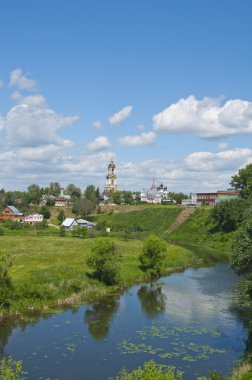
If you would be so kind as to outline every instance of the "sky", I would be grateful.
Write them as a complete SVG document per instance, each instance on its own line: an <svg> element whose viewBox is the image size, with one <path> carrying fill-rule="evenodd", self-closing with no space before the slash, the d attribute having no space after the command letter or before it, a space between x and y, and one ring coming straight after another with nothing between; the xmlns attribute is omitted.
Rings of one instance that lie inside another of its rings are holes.
<svg viewBox="0 0 252 380"><path fill-rule="evenodd" d="M244 0L56 0L10 0L1 2L0 17L0 189L25 191L31 183L46 186L56 181L64 187L72 183L84 190L90 183L104 189L109 160L115 159L118 185L121 190L139 191L150 188L154 177L157 185L162 182L170 191L187 193L223 190L228 188L232 176L252 161L252 0Z"/></svg>

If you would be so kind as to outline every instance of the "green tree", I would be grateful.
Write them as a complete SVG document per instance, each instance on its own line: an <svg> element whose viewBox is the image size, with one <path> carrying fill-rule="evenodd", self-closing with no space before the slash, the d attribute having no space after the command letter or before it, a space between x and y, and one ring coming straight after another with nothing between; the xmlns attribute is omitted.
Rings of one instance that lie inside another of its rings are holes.
<svg viewBox="0 0 252 380"><path fill-rule="evenodd" d="M241 189L241 196L245 198L252 196L252 164L250 164L246 166L246 167L239 170L238 174L237 174L233 176L230 184L237 190Z"/></svg>
<svg viewBox="0 0 252 380"><path fill-rule="evenodd" d="M49 194L54 196L57 197L60 195L61 191L61 186L59 182L51 182L49 186L48 193Z"/></svg>
<svg viewBox="0 0 252 380"><path fill-rule="evenodd" d="M91 202L92 202L92 203L94 207L95 208L98 202L97 193L97 189L95 189L94 185L88 185L85 190L84 195L85 198Z"/></svg>
<svg viewBox="0 0 252 380"><path fill-rule="evenodd" d="M239 230L237 231L234 243L233 242L232 250L230 258L230 265L238 275L246 276L252 283L252 217L250 219L244 222Z"/></svg>
<svg viewBox="0 0 252 380"><path fill-rule="evenodd" d="M74 184L69 184L65 190L66 194L70 195L71 198L80 198L81 196L81 190L78 186L77 188Z"/></svg>
<svg viewBox="0 0 252 380"><path fill-rule="evenodd" d="M60 224L64 221L65 217L65 215L64 210L61 210L58 212L57 219L58 220Z"/></svg>
<svg viewBox="0 0 252 380"><path fill-rule="evenodd" d="M12 264L9 255L8 255L4 253L0 252L0 309L3 308L8 308L11 306L13 294L14 289L12 283L9 273Z"/></svg>
<svg viewBox="0 0 252 380"><path fill-rule="evenodd" d="M140 262L143 268L148 271L151 276L156 277L160 275L162 271L163 267L163 262L167 250L167 246L165 241L159 238L155 235L151 235L146 239L144 241L143 246L143 250L139 257Z"/></svg>
<svg viewBox="0 0 252 380"><path fill-rule="evenodd" d="M241 223L243 218L243 205L241 200L237 199L234 199L229 201L224 201L212 208L210 214L210 220L213 226L213 231L229 232L233 231L237 229Z"/></svg>
<svg viewBox="0 0 252 380"><path fill-rule="evenodd" d="M41 194L40 188L39 185L35 184L32 184L28 186L27 190L28 194L29 202L36 203L38 204L40 200Z"/></svg>
<svg viewBox="0 0 252 380"><path fill-rule="evenodd" d="M134 199L132 193L129 191L124 191L120 193L122 194L121 195L122 201L123 203L131 205L134 204Z"/></svg>
<svg viewBox="0 0 252 380"><path fill-rule="evenodd" d="M76 200L73 205L72 212L79 215L84 218L89 215L90 215L91 212L95 210L95 205L91 200L84 198L79 198L81 199Z"/></svg>
<svg viewBox="0 0 252 380"><path fill-rule="evenodd" d="M91 249L91 253L87 260L87 264L95 271L94 275L100 280L106 284L109 285L117 284L119 281L119 269L117 263L117 255L116 248L114 242L106 238L98 238L93 245Z"/></svg>
<svg viewBox="0 0 252 380"><path fill-rule="evenodd" d="M39 210L40 214L41 214L45 217L43 218L49 219L51 215L49 208L47 206L43 206L40 208L40 212Z"/></svg>
<svg viewBox="0 0 252 380"><path fill-rule="evenodd" d="M113 202L114 203L118 205L122 204L121 203L121 193L118 191L114 192L111 192L111 195Z"/></svg>

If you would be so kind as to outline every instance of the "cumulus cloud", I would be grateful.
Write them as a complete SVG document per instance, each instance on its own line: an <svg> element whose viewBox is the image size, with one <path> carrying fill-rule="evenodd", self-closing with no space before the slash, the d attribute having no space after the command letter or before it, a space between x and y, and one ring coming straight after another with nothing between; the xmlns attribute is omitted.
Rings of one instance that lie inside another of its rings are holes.
<svg viewBox="0 0 252 380"><path fill-rule="evenodd" d="M122 137L118 139L117 140L119 144L119 145L124 146L130 147L146 145L155 143L156 138L156 134L153 132L145 132L140 135L134 135Z"/></svg>
<svg viewBox="0 0 252 380"><path fill-rule="evenodd" d="M99 136L92 142L88 144L88 149L91 151L98 151L110 148L111 146L111 144L106 136Z"/></svg>
<svg viewBox="0 0 252 380"><path fill-rule="evenodd" d="M127 119L130 116L133 109L133 107L131 106L127 106L125 107L113 115L109 117L109 123L112 125L116 125L121 123Z"/></svg>
<svg viewBox="0 0 252 380"><path fill-rule="evenodd" d="M154 129L156 132L179 133L191 133L206 139L211 139L241 134L252 134L252 103L244 100L236 99L227 101L224 105L220 105L220 100L206 97L201 100L197 100L194 96L190 96L185 99L181 99L176 103L171 105L159 113L153 116Z"/></svg>
<svg viewBox="0 0 252 380"><path fill-rule="evenodd" d="M10 77L9 86L12 87L16 87L21 89L30 90L34 89L36 86L36 81L28 78L28 77L23 74L21 69L18 68L10 72Z"/></svg>
<svg viewBox="0 0 252 380"><path fill-rule="evenodd" d="M94 121L92 124L92 128L97 129L98 130L103 128L103 126L101 122L97 120L98 121Z"/></svg>
<svg viewBox="0 0 252 380"><path fill-rule="evenodd" d="M216 153L206 152L196 152L191 154L185 159L185 163L189 170L198 171L228 171L241 166L247 162L252 161L252 150L245 148L237 148L233 150L228 150Z"/></svg>
<svg viewBox="0 0 252 380"><path fill-rule="evenodd" d="M60 145L64 144L64 140L59 137L56 132L61 128L74 123L79 118L76 116L63 116L59 115L54 111L50 109L41 107L30 106L27 104L21 104L12 108L7 114L4 122L7 132L7 136L9 144L17 146L35 146L49 144L53 144ZM30 103L32 103L30 98Z"/></svg>

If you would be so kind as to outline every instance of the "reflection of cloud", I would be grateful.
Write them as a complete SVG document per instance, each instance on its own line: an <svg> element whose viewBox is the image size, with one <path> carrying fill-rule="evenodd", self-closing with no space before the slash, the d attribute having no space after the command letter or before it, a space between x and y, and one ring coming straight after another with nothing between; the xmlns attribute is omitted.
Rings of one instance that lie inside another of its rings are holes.
<svg viewBox="0 0 252 380"><path fill-rule="evenodd" d="M165 285L163 288L163 292L166 296L166 313L171 317L173 317L182 322L186 322L197 321L210 323L220 326L226 326L227 322L227 317L226 312L230 306L230 296L227 294L220 295L217 291L218 287L220 292L224 290L225 282L230 282L229 274L220 265L220 272L214 268L196 270L190 269L182 274L174 274L165 279ZM233 319L229 313L229 324L235 324L235 315ZM221 272L224 276L221 281L217 279Z"/></svg>

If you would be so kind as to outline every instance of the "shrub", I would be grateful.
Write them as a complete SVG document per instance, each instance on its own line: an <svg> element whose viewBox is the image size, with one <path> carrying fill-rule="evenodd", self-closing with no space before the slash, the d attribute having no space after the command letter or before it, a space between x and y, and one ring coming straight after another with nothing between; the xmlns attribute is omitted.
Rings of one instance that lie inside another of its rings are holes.
<svg viewBox="0 0 252 380"><path fill-rule="evenodd" d="M169 380L181 380L182 378L182 372L178 371L175 371L173 367L169 367L163 370L152 360L148 362L144 363L144 367L143 368L139 367L139 368L132 371L133 372L129 372L125 369L124 368L114 380Z"/></svg>
<svg viewBox="0 0 252 380"><path fill-rule="evenodd" d="M23 377L21 376L27 373L22 370L22 362L21 360L17 361L13 361L11 357L5 357L1 359L0 364L0 379L3 380L21 380L25 378Z"/></svg>
<svg viewBox="0 0 252 380"><path fill-rule="evenodd" d="M156 277L160 275L162 271L163 267L163 259L164 259L167 247L166 242L163 240L154 235L151 235L144 241L143 246L143 251L139 258L140 261L144 270L148 271L151 276Z"/></svg>
<svg viewBox="0 0 252 380"><path fill-rule="evenodd" d="M105 284L110 285L117 284L119 281L119 269L116 262L116 258L117 254L114 242L110 241L109 239L103 238L98 238L93 245L91 249L91 253L87 260L87 264L95 271L94 275L100 280L104 282Z"/></svg>
<svg viewBox="0 0 252 380"><path fill-rule="evenodd" d="M11 304L13 295L13 287L11 279L9 275L9 271L11 266L11 261L9 255L8 255L4 253L0 252L0 309L3 308L9 308Z"/></svg>

